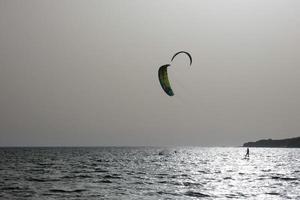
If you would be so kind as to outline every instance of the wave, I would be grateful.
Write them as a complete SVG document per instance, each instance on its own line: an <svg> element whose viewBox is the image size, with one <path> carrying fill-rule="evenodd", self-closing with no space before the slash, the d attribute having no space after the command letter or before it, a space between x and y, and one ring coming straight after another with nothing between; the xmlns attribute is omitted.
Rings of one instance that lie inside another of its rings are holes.
<svg viewBox="0 0 300 200"><path fill-rule="evenodd" d="M97 168L94 170L95 172L106 173L110 171L100 168Z"/></svg>
<svg viewBox="0 0 300 200"><path fill-rule="evenodd" d="M79 189L71 190L57 189L50 189L49 192L58 193L79 193L87 191L86 189Z"/></svg>
<svg viewBox="0 0 300 200"><path fill-rule="evenodd" d="M105 179L98 182L102 183L112 183L112 181Z"/></svg>
<svg viewBox="0 0 300 200"><path fill-rule="evenodd" d="M25 179L28 181L37 182L47 182L60 181L60 179L46 178L36 178L30 177Z"/></svg>
<svg viewBox="0 0 300 200"><path fill-rule="evenodd" d="M185 186L190 186L188 187L194 186L198 186L203 185L201 183L189 182L183 182L184 187Z"/></svg>
<svg viewBox="0 0 300 200"><path fill-rule="evenodd" d="M283 180L288 181L298 180L298 178L290 177L286 177L272 176L271 179L279 180Z"/></svg>
<svg viewBox="0 0 300 200"><path fill-rule="evenodd" d="M187 196L194 197L210 197L210 195L205 194L198 192L192 191L189 191L185 192L186 197Z"/></svg>
<svg viewBox="0 0 300 200"><path fill-rule="evenodd" d="M118 175L106 175L102 178L107 179L122 179L122 177Z"/></svg>
<svg viewBox="0 0 300 200"><path fill-rule="evenodd" d="M5 187L1 187L1 190L23 190L24 188L17 186L9 186Z"/></svg>
<svg viewBox="0 0 300 200"><path fill-rule="evenodd" d="M104 199L219 199L243 199L247 198L260 199L274 199L278 198L285 199L300 199L298 188L300 184L299 150L287 149L258 149L251 162L235 162L235 158L239 159L243 150L236 148L182 148L179 154L167 158L163 156L157 156L158 148L109 148L100 148L98 152L93 149L79 148L74 151L84 151L78 155L68 149L54 149L48 153L42 152L38 149L33 149L34 153L24 154L24 150L17 150L15 155L10 154L4 155L0 153L0 169L5 169L0 172L0 199L77 199L88 200L97 198ZM278 162L286 165L279 169L275 167ZM268 182L268 186L263 192L261 186ZM265 155L274 155L267 162ZM239 187L245 182L248 187ZM207 164L203 164L202 160L208 160ZM48 161L53 156L54 160ZM289 192L285 193L288 186ZM223 159L224 155L227 160Z"/></svg>
<svg viewBox="0 0 300 200"><path fill-rule="evenodd" d="M157 194L162 195L166 194L165 195L179 196L180 196L180 194L171 192L163 191L158 191Z"/></svg>
<svg viewBox="0 0 300 200"><path fill-rule="evenodd" d="M279 193L275 192L268 192L270 193L266 193L264 194L273 195L281 195Z"/></svg>

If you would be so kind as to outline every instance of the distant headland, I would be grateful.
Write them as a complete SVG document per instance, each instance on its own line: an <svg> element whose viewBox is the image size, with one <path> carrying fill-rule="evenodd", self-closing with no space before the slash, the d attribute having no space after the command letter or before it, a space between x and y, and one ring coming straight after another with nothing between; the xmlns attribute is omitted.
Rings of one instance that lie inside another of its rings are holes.
<svg viewBox="0 0 300 200"><path fill-rule="evenodd" d="M273 147L290 148L300 148L300 137L294 137L296 138L292 138L277 140L267 139L261 140L254 142L248 142L243 144L243 147Z"/></svg>

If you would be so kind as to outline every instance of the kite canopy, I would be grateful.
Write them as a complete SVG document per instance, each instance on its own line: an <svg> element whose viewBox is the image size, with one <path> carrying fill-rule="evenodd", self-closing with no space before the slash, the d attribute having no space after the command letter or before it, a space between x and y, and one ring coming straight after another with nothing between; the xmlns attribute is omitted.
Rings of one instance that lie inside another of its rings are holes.
<svg viewBox="0 0 300 200"><path fill-rule="evenodd" d="M172 58L171 60L172 62L174 58L179 54L183 53L187 55L189 57L190 61L190 65L192 65L192 58L190 54L188 52L184 51L180 51L176 53L175 53Z"/></svg>
<svg viewBox="0 0 300 200"><path fill-rule="evenodd" d="M161 86L164 91L170 96L174 96L174 94L169 81L168 76L167 68L171 65L170 64L166 64L166 65L161 66L158 71L158 75Z"/></svg>
<svg viewBox="0 0 300 200"><path fill-rule="evenodd" d="M164 64L166 65L161 66L158 71L158 75L160 83L162 88L166 93L166 94L170 96L174 96L174 93L171 87L168 76L167 68L172 65L168 64ZM188 52L184 51L180 51L176 53L172 56L171 63L175 57L179 54L183 53L187 55L189 57L190 61L190 66L192 63L192 58L190 54Z"/></svg>

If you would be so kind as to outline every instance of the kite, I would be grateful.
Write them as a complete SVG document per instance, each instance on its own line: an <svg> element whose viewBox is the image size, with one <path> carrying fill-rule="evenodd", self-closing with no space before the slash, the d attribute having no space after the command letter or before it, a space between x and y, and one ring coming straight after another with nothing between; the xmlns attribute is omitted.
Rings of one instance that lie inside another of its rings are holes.
<svg viewBox="0 0 300 200"><path fill-rule="evenodd" d="M166 64L162 66L161 66L158 71L158 77L162 88L165 92L166 94L170 96L174 96L174 93L171 87L171 85L168 76L168 72L167 68L171 66L170 64ZM171 63L175 57L179 54L183 53L187 55L189 57L190 61L190 66L192 63L192 58L190 54L188 52L184 51L180 51L176 53L172 56Z"/></svg>
<svg viewBox="0 0 300 200"><path fill-rule="evenodd" d="M168 76L167 68L171 65L170 64L166 64L166 65L161 66L158 71L158 75L160 83L162 88L169 96L173 96L174 94L169 81Z"/></svg>

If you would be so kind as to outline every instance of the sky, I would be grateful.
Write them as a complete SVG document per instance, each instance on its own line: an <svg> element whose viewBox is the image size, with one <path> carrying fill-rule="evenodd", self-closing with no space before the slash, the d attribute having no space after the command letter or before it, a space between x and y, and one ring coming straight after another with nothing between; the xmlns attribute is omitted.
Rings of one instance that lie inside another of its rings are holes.
<svg viewBox="0 0 300 200"><path fill-rule="evenodd" d="M0 146L163 146L167 145L220 146L240 146L245 142L268 138L279 139L300 136L300 1L284 0L161 0L157 1L139 0L58 0L34 0L22 1L0 0ZM169 77L175 96L169 97L162 90L158 80L158 67L169 63L174 53L182 50L190 52L193 58L193 63L190 67L188 58L182 54L176 57L169 68Z"/></svg>

